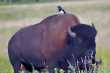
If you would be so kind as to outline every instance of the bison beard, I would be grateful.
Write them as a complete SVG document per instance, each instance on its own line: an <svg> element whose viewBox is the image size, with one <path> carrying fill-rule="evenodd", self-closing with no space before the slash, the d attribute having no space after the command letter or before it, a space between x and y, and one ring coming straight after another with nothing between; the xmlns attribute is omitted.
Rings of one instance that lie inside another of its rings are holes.
<svg viewBox="0 0 110 73"><path fill-rule="evenodd" d="M49 73L54 73L54 68L61 68L65 70L65 73L67 73L68 67L69 65L67 61L68 59L73 66L74 64L72 57L72 54L74 54L74 58L75 60L88 54L86 54L86 51L90 49L94 52L93 56L95 59L95 43L96 31L95 27L93 27L89 25L79 23L79 21L77 17L71 14L64 14L62 15L56 15L50 16L45 19L39 23L22 29L15 33L15 34L10 40L8 44L8 52L9 58L14 70L14 73L19 73L20 67L21 69L21 64L22 64L26 72L26 73L30 72L32 73L33 69L33 68L39 71L40 72L42 72L42 69L47 68L49 71Z"/></svg>

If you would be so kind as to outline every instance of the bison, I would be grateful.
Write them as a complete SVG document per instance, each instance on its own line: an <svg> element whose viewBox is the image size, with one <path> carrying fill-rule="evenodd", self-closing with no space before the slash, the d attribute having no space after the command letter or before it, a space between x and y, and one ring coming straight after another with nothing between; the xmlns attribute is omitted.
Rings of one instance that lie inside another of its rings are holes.
<svg viewBox="0 0 110 73"><path fill-rule="evenodd" d="M74 65L73 58L72 60L72 56L73 54L76 60L76 58L78 59L85 56L85 55L89 55L89 50L91 53L91 49L93 52L93 56L94 58L91 59L94 59L95 57L95 49L96 44L95 43L95 39L97 32L97 31L94 26L92 26L85 24L81 24L77 17L75 15L71 14L65 14L59 15L61 14L57 14L48 17L41 21L40 23L25 27L16 32L9 41L8 46L8 52L9 58L14 70L14 73L19 73L21 66L22 65L25 69L26 73L30 72L32 73L33 69L40 71L38 72L42 72L42 70L46 68L49 70L49 73L54 73L54 68L61 68L65 70L65 73L67 73L68 67L69 66L68 61L73 65Z"/></svg>

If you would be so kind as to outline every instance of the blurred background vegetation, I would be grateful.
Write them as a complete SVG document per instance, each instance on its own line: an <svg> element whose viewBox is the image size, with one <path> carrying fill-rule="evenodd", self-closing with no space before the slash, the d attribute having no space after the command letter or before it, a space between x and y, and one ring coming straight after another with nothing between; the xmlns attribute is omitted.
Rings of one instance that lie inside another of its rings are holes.
<svg viewBox="0 0 110 73"><path fill-rule="evenodd" d="M48 2L58 2L71 1L92 1L90 0L0 0L0 4L11 4L16 3L20 4L25 3L42 3L45 2L43 3Z"/></svg>
<svg viewBox="0 0 110 73"><path fill-rule="evenodd" d="M97 46L96 51L97 49L97 55L96 53L97 58L101 58L103 62L101 67L100 68L99 73L110 73L110 0L0 0L0 73L12 73L12 68L9 62L8 56L7 53L7 45L9 40L15 32L23 27L25 27L39 22L48 16L52 15L57 13L57 8L55 8L59 5L62 5L68 13L70 13L74 14L79 17L80 17L85 21L89 22L89 23L93 22L95 25L98 31L97 39L96 40Z"/></svg>
<svg viewBox="0 0 110 73"><path fill-rule="evenodd" d="M15 3L33 3L46 2L50 2L63 1L73 1L71 0L0 0L1 3L7 4L8 2L8 4L12 3L10 4Z"/></svg>

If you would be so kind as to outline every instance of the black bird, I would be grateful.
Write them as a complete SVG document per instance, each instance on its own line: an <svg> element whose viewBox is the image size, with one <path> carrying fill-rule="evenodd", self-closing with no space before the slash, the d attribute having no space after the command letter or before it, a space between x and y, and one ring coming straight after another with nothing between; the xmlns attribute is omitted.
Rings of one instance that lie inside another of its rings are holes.
<svg viewBox="0 0 110 73"><path fill-rule="evenodd" d="M65 14L66 12L61 6L57 6L59 14Z"/></svg>

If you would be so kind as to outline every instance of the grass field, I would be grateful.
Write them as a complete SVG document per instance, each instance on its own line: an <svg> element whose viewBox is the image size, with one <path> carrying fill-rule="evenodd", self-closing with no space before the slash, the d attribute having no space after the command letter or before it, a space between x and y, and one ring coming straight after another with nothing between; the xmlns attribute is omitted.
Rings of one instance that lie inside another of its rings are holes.
<svg viewBox="0 0 110 73"><path fill-rule="evenodd" d="M48 3L30 4L12 5L4 5L0 6L0 73L12 73L12 69L8 59L7 50L7 44L10 37L18 30L22 27L23 27L36 23L40 21L46 17L53 14L56 14L56 6L60 4L61 5L63 5L65 9L69 12L77 15L83 18L84 18L84 20L89 22L89 23L93 22L95 25L98 31L97 40L96 38L97 46L97 58L101 58L103 62L101 67L99 73L110 73L110 2L109 0L105 1L101 0L102 1L96 0L98 1L78 1L60 2Z"/></svg>

